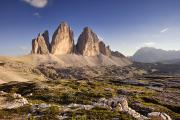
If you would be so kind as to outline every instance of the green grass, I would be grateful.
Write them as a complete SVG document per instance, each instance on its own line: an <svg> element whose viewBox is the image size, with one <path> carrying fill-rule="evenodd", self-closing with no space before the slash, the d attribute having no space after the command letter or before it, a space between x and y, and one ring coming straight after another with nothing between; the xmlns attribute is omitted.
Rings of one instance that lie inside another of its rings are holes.
<svg viewBox="0 0 180 120"><path fill-rule="evenodd" d="M69 120L82 120L80 119L85 120L112 120L114 118L119 118L119 120L135 120L132 117L127 115L128 114L116 112L114 111L110 111L106 109L102 108L95 108L93 109L88 111L84 110L74 111L76 112L70 112L68 113L70 117Z"/></svg>
<svg viewBox="0 0 180 120"><path fill-rule="evenodd" d="M154 108L154 111L157 111L164 112L170 115L174 118L178 118L180 115L176 112L175 112L170 109L176 109L174 108L169 108L168 106L164 106L159 100L150 99L157 95L160 94L153 90L147 88L143 86L124 85L120 85L109 82L109 79L113 80L113 78L111 78L105 79L104 77L103 81L95 80L90 82L85 80L78 81L76 80L56 80L52 81L40 82L34 83L36 82L24 83L13 83L5 85L0 85L0 90L1 90L12 93L18 93L22 95L27 98L29 102L34 104L41 103L47 103L59 105L66 105L71 103L86 104L90 104L95 101L96 101L100 98L111 98L120 95L117 90L123 90L133 94L126 97L128 97L128 102L131 107L132 103L137 102L145 106ZM126 119L127 115L125 114L113 112L106 110L92 109L94 110L88 111L79 111L74 113L70 113L71 117L74 119L76 119L76 117L80 117L80 119L85 119L85 115L87 119L104 119L106 118L107 120L113 117L118 117L121 119ZM10 114L10 111L1 111L0 116L6 115ZM50 113L50 116L45 116L44 119L49 119L52 117ZM30 93L34 94L30 97L29 95ZM24 112L20 112L20 114L22 113ZM174 88L173 91L175 91ZM74 118L73 117L74 114Z"/></svg>

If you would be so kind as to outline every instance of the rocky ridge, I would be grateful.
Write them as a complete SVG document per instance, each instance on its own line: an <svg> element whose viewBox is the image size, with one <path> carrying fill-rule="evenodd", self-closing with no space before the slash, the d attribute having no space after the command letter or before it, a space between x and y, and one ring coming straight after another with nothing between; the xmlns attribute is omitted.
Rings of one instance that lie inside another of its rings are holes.
<svg viewBox="0 0 180 120"><path fill-rule="evenodd" d="M143 47L141 48L135 52L135 54L131 57L130 57L132 61L146 63L158 63L156 62L163 63L170 63L170 64L174 63L178 63L180 58L180 52L179 50L175 51L177 50L167 50L159 49L152 47Z"/></svg>
<svg viewBox="0 0 180 120"><path fill-rule="evenodd" d="M74 39L73 32L69 25L65 22L62 22L56 30L53 35L51 45L49 42L49 36L48 31L46 31L42 34L39 34L37 38L32 40L32 54L48 54L59 55L72 54L76 54L84 56L96 56L102 54L109 57L114 56L118 57L122 57L123 55L122 56L118 56L115 54L116 52L111 51L110 47L105 45L105 43L99 39L97 35L91 28L87 27L85 27L83 31L80 35L79 37L76 46L74 43Z"/></svg>

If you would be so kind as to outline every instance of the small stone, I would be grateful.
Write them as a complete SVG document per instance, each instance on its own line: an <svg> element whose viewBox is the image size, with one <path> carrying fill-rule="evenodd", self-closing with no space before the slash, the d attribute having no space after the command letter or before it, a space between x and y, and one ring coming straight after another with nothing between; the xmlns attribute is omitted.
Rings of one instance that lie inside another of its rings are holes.
<svg viewBox="0 0 180 120"><path fill-rule="evenodd" d="M148 113L148 117L152 119L165 120L172 120L170 116L165 113L157 112L150 112L152 113Z"/></svg>

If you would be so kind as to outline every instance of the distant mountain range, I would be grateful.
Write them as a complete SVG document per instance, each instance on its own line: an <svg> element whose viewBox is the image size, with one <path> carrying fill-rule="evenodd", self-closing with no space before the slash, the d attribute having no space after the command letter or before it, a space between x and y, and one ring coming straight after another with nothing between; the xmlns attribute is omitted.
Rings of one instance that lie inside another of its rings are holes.
<svg viewBox="0 0 180 120"><path fill-rule="evenodd" d="M180 49L179 51L171 50L164 50L151 47L143 47L136 51L136 53L131 57L129 58L133 61L147 63L152 63L159 62L169 64L180 64Z"/></svg>

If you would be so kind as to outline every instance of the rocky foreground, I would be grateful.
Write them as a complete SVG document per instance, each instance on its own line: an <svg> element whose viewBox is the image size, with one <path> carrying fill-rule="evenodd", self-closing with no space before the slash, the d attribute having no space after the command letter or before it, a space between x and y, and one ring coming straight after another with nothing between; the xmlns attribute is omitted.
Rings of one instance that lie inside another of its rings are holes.
<svg viewBox="0 0 180 120"><path fill-rule="evenodd" d="M178 65L171 65L167 68L171 69L171 72L163 71L163 64L142 64L138 63L128 66L121 67L113 65L108 66L104 66L64 67L60 68L52 64L44 64L33 66L23 63L15 64L6 63L1 65L2 68L13 71L18 71L18 75L25 76L30 81L18 82L12 82L1 84L0 89L1 93L0 98L0 119L22 119L26 118L35 119L59 119L57 120L66 119L82 119L99 120L110 119L125 120L136 119L143 120L148 119L169 120L173 119L178 120L180 117L179 108L180 110L180 94L179 90L180 86L178 67ZM15 76L14 79L18 79ZM23 66L25 67L18 67Z"/></svg>

